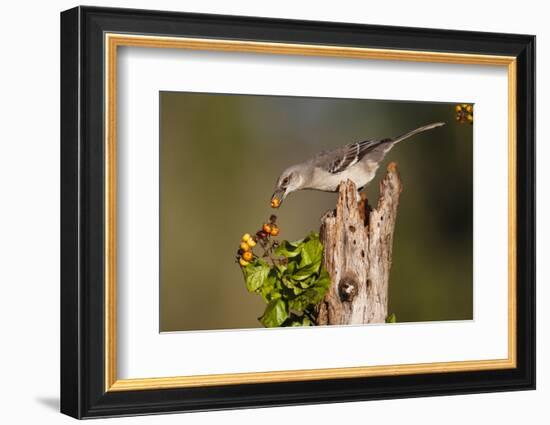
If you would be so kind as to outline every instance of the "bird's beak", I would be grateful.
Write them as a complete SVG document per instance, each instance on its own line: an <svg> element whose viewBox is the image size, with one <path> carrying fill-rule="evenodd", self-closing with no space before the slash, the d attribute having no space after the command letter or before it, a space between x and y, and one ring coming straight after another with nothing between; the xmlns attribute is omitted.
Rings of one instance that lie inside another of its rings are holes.
<svg viewBox="0 0 550 425"><path fill-rule="evenodd" d="M285 191L281 190L282 189L277 189L273 194L271 198L271 207L274 208L279 208L283 201L285 197Z"/></svg>

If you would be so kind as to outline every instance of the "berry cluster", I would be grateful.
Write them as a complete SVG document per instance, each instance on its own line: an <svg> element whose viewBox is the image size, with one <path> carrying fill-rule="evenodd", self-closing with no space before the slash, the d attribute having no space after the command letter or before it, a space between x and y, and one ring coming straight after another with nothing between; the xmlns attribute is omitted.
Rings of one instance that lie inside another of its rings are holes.
<svg viewBox="0 0 550 425"><path fill-rule="evenodd" d="M269 222L263 224L262 228L253 236L247 233L243 235L241 241L237 254L238 261L241 267L246 267L256 257L252 250L259 242L264 249L264 256L269 255L273 247L277 245L275 242L269 244L270 237L275 237L279 235L280 230L276 223L277 217L271 214Z"/></svg>
<svg viewBox="0 0 550 425"><path fill-rule="evenodd" d="M254 256L252 249L256 244L256 239L252 237L247 233L243 235L238 252L239 263L243 268L247 265L253 260Z"/></svg>
<svg viewBox="0 0 550 425"><path fill-rule="evenodd" d="M464 123L469 122L471 125L473 122L473 105L469 104L459 104L455 106L456 116L456 120L461 123Z"/></svg>

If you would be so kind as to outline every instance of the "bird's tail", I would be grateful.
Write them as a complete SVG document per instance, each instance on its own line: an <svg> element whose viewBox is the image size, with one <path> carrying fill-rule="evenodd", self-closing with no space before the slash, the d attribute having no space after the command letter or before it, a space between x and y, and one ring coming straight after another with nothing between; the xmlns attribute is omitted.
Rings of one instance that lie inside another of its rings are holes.
<svg viewBox="0 0 550 425"><path fill-rule="evenodd" d="M415 129L395 138L392 140L393 144L394 144L398 143L415 135L441 126L445 125L445 122L435 122L437 123L433 123L419 127L419 128Z"/></svg>

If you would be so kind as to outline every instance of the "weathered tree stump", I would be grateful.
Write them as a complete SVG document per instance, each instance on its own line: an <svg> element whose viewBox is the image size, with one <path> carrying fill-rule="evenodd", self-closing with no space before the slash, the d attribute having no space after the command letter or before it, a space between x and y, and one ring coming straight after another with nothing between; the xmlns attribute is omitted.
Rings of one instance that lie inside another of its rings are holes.
<svg viewBox="0 0 550 425"><path fill-rule="evenodd" d="M334 325L384 323L388 314L388 285L392 259L392 244L399 200L402 187L396 164L392 162L388 165L386 175L380 183L380 195L376 209L372 209L366 201L358 202L356 185L351 181L341 182L336 210L328 212L322 219L320 237L324 247L323 263L331 278L331 287L318 307L317 325Z"/></svg>

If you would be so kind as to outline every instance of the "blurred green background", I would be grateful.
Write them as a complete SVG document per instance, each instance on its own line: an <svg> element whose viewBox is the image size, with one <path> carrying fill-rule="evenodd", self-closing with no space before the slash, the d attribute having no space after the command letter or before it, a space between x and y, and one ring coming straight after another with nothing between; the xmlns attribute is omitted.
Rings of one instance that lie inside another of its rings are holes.
<svg viewBox="0 0 550 425"><path fill-rule="evenodd" d="M396 314L398 322L472 319L473 301L473 230L472 226L473 172L473 150L472 125L455 122L455 104L295 97L160 92L160 250L160 331L248 328L262 327L257 319L263 312L265 305L260 296L247 293L241 271L234 259L242 233L256 231L272 212L269 203L277 177L284 168L308 158L321 150L367 139L393 137L430 122L445 121L447 125L407 140L395 147L387 156L373 181L366 190L371 204L375 204L378 196L378 184L389 161L397 161L404 186L396 225L390 281L389 312ZM335 206L336 194L311 191L301 191L290 195L277 213L281 230L280 239L299 240L312 230L318 231L321 215Z"/></svg>

